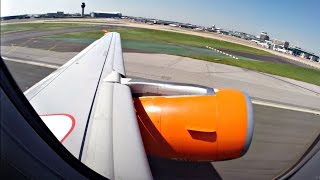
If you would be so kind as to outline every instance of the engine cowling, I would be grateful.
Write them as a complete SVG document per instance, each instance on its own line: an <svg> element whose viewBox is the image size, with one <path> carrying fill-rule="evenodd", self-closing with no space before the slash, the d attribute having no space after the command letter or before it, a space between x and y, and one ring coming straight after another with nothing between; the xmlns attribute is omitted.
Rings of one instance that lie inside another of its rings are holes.
<svg viewBox="0 0 320 180"><path fill-rule="evenodd" d="M218 91L215 95L205 96L155 96L134 98L134 103L141 133L145 149L148 155L172 159L178 159L196 161L219 161L233 159L243 156L247 151L250 145L253 133L253 116L251 100L247 95L239 91L226 89Z"/></svg>

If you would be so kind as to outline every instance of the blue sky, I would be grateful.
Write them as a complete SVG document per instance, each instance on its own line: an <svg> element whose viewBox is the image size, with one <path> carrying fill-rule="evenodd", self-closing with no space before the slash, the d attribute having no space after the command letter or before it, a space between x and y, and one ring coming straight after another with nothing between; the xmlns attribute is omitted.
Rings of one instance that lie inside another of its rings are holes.
<svg viewBox="0 0 320 180"><path fill-rule="evenodd" d="M319 55L320 53L320 0L219 0L174 0L161 0L156 1L148 0L138 0L136 1L122 0L54 0L50 1L40 0L1 0L1 16L31 13L40 13L53 12L60 10L68 13L81 12L80 6L82 1L87 2L86 13L97 10L104 11L117 11L121 12L125 15L129 15L156 18L167 20L172 20L193 23L193 24L209 26L214 24L218 27L234 30L243 31L257 35L262 31L268 32L272 38L280 39L289 41L290 43L314 52Z"/></svg>

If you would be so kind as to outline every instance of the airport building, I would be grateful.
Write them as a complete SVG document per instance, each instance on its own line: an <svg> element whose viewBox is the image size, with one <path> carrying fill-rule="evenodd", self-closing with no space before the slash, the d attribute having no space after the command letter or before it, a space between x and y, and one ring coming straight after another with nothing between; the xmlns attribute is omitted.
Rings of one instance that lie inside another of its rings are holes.
<svg viewBox="0 0 320 180"><path fill-rule="evenodd" d="M260 41L262 41L262 42L270 40L269 35L265 32L261 32L260 37Z"/></svg>
<svg viewBox="0 0 320 180"><path fill-rule="evenodd" d="M197 28L198 26L188 23L180 23L179 26L180 27L184 28L193 29Z"/></svg>
<svg viewBox="0 0 320 180"><path fill-rule="evenodd" d="M312 60L313 61L319 62L319 56L315 55L315 54L302 49L298 47L289 47L288 49L289 53L295 56L298 56L303 58Z"/></svg>
<svg viewBox="0 0 320 180"><path fill-rule="evenodd" d="M64 17L69 18L81 18L82 16L82 14L80 13L76 13L72 14L65 14ZM86 15L84 16L89 16L87 15Z"/></svg>
<svg viewBox="0 0 320 180"><path fill-rule="evenodd" d="M1 17L1 20L5 20L18 19L28 19L31 17L27 15L15 15L13 16L7 16Z"/></svg>
<svg viewBox="0 0 320 180"><path fill-rule="evenodd" d="M96 18L120 18L122 17L122 13L118 12L107 12L95 11L90 13L91 17Z"/></svg>
<svg viewBox="0 0 320 180"><path fill-rule="evenodd" d="M247 33L236 31L230 31L229 35L239 38L247 40L258 40L260 39L255 36Z"/></svg>
<svg viewBox="0 0 320 180"><path fill-rule="evenodd" d="M50 18L63 18L64 16L64 12L62 11L56 11L58 12L51 13L47 13L45 16L45 17Z"/></svg>
<svg viewBox="0 0 320 180"><path fill-rule="evenodd" d="M289 47L289 42L287 41L285 41L274 39L273 38L272 42L274 45L284 47L282 48L288 49Z"/></svg>

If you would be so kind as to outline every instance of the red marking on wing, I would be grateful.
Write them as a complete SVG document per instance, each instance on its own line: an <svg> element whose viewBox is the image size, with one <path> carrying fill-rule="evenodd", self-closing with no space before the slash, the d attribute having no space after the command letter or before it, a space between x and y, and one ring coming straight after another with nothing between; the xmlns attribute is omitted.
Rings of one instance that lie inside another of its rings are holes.
<svg viewBox="0 0 320 180"><path fill-rule="evenodd" d="M76 121L74 117L72 115L68 114L45 114L43 115L39 115L42 116L66 116L70 118L72 122L72 126L71 127L67 133L60 141L62 144L64 141L69 135L73 130L75 126Z"/></svg>

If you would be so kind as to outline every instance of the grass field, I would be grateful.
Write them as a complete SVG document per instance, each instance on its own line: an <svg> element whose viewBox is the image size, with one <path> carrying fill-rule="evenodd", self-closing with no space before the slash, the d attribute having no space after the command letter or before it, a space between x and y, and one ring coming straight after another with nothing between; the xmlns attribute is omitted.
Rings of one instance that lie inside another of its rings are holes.
<svg viewBox="0 0 320 180"><path fill-rule="evenodd" d="M269 52L237 44L224 41L197 36L179 33L148 29L136 28L113 28L107 30L111 31L120 32L122 40L137 40L151 42L160 42L177 44L182 45L186 45L199 47L210 46L219 49L226 49L254 54L261 55L272 56ZM66 37L71 38L77 38L81 37L86 38L96 38L96 39L101 37L101 31L90 31L86 32L82 32L61 34L50 36L51 37L58 37L62 38Z"/></svg>
<svg viewBox="0 0 320 180"><path fill-rule="evenodd" d="M171 54L188 57L195 56L205 56L219 58L230 58L230 56L211 50L206 48L193 46L183 45L179 45L170 43L156 42L152 42L133 40L122 40L122 47L127 50L136 50L139 52L147 52L154 53L167 54ZM255 60L249 58L237 56L237 57L242 59L243 60Z"/></svg>
<svg viewBox="0 0 320 180"><path fill-rule="evenodd" d="M235 66L290 78L314 84L320 86L320 70L305 68L291 65L279 64L262 61L253 61L241 59L237 60L215 54L201 48L205 46L210 46L219 49L227 49L261 55L272 56L268 52L245 46L223 41L207 38L179 33L162 31L137 28L115 28L107 30L119 32L121 35L123 46L124 48L133 49L135 48L143 51L177 55L182 56L219 63ZM31 23L21 25L23 24L1 25L1 33L17 31L40 29L58 29L83 26L87 26L82 24L58 23L48 23L40 24ZM86 32L80 32L51 35L45 38L62 38L74 41L78 39L81 41L88 41L100 38L104 34L100 31L88 31Z"/></svg>
<svg viewBox="0 0 320 180"><path fill-rule="evenodd" d="M269 62L261 61L248 61L240 59L238 60L227 58L223 59L219 59L211 57L199 56L191 56L192 58L204 60L219 63L235 66L243 68L252 70L266 73L276 75L293 79L313 84L320 86L320 70L305 68L297 66L290 65L284 64L278 64Z"/></svg>
<svg viewBox="0 0 320 180"><path fill-rule="evenodd" d="M209 46L219 48L230 49L263 55L267 55L265 52L252 48L231 43L215 40L189 35L170 32L157 31L153 30L128 28L118 28L116 29L108 29L117 32L121 34L123 48L145 50L143 51L150 52L161 53L189 57L202 60L225 64L262 72L289 78L306 82L320 86L320 71L318 70L300 67L292 65L280 64L262 61L250 61L242 59L237 60L226 57L218 56L214 54L208 54L208 52L204 50L194 50L198 47ZM97 39L99 38L104 34L100 31L88 31L86 32L81 32L71 33L52 35L47 37L54 38L80 38ZM159 46L158 43L167 44L163 46ZM135 41L140 41L140 43L131 43Z"/></svg>
<svg viewBox="0 0 320 180"><path fill-rule="evenodd" d="M51 30L69 28L75 27L90 26L85 24L67 23L22 23L20 24L9 24L1 25L1 34L12 32L22 31L31 30Z"/></svg>

